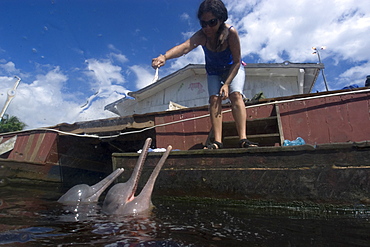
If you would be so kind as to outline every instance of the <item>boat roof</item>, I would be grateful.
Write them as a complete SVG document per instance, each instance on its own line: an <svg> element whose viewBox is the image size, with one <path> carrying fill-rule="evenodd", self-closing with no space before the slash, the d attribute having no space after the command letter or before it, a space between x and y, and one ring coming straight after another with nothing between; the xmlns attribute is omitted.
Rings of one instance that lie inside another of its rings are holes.
<svg viewBox="0 0 370 247"><path fill-rule="evenodd" d="M244 66L247 76L254 75L259 75L261 76L265 75L286 76L296 76L301 68L305 70L305 82L304 89L305 93L310 92L315 82L320 70L324 68L324 64L320 63L293 63L286 61L282 63L249 63ZM162 90L183 80L188 77L196 75L202 75L206 74L205 68L205 64L189 64L181 69L162 78L156 82L149 85L137 91L133 92L129 92L128 95L135 98L139 100L154 94ZM118 103L118 101L108 105L113 105ZM123 99L118 100L122 101Z"/></svg>

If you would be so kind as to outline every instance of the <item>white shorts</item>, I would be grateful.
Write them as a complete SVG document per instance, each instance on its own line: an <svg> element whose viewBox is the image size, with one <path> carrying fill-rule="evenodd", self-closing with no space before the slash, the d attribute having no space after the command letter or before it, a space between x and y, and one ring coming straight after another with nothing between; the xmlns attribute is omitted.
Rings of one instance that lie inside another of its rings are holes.
<svg viewBox="0 0 370 247"><path fill-rule="evenodd" d="M215 95L216 96L220 96L219 93L221 88L224 83L225 78L223 76L215 75L207 75L208 88L209 96ZM244 67L245 66L241 65L236 76L235 77L232 81L229 87L229 94L230 94L234 92L238 92L244 95L243 92L245 80L245 72Z"/></svg>

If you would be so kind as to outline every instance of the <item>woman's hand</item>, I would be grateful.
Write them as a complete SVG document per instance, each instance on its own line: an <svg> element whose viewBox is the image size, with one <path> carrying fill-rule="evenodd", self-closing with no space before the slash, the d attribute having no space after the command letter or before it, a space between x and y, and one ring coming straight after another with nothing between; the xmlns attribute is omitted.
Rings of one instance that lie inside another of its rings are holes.
<svg viewBox="0 0 370 247"><path fill-rule="evenodd" d="M222 99L223 100L227 99L229 95L229 84L225 84L221 87L220 92L220 96Z"/></svg>
<svg viewBox="0 0 370 247"><path fill-rule="evenodd" d="M166 60L166 56L161 54L161 55L156 58L153 58L152 61L152 66L155 70L156 69L160 67L165 65L167 58Z"/></svg>

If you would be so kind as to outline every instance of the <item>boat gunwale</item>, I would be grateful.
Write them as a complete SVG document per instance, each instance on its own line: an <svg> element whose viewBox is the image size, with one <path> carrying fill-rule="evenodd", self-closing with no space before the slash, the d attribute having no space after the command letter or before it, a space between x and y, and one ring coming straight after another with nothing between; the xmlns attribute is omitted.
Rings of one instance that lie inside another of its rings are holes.
<svg viewBox="0 0 370 247"><path fill-rule="evenodd" d="M352 142L330 143L313 145L309 144L293 146L270 146L260 147L240 148L218 149L209 150L205 149L191 150L185 150L171 151L169 156L185 156L202 155L206 156L216 154L229 154L268 153L284 152L301 151L329 150L344 149L349 149L353 148L357 149L370 148L370 140L366 140L361 142ZM128 152L126 153L112 153L112 158L121 157L137 157L141 154L132 152ZM147 156L161 156L163 152L150 152Z"/></svg>

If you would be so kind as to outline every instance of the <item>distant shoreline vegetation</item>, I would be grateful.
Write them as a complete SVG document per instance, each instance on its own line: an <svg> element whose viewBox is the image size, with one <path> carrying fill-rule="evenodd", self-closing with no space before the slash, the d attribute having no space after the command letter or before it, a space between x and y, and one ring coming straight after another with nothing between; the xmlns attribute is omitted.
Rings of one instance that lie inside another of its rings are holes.
<svg viewBox="0 0 370 247"><path fill-rule="evenodd" d="M5 114L3 118L0 121L0 133L5 133L10 132L23 130L27 125L19 120L18 117L14 116L10 116L7 114Z"/></svg>

